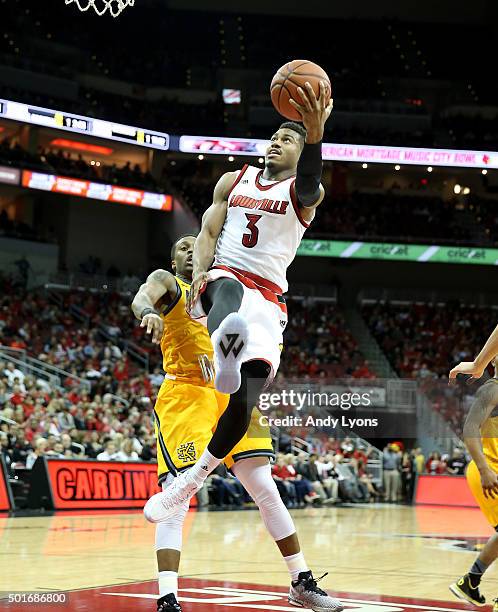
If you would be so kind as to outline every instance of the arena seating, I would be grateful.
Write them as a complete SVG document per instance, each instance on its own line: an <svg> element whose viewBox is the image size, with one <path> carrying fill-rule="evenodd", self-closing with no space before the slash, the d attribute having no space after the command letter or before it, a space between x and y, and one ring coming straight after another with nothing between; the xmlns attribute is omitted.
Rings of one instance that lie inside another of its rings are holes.
<svg viewBox="0 0 498 612"><path fill-rule="evenodd" d="M0 417L15 421L19 426L1 423L2 452L12 465L31 463L40 455L95 458L99 456L123 460L155 460L156 454L151 415L152 401L163 378L158 351L145 338L129 312L129 296L100 293L65 292L55 295L45 291L24 293L4 279L0 304L0 344L9 348L23 350L44 362L61 368L88 381L88 387L76 384L69 376L61 388L34 376L33 372L21 375L0 347ZM482 328L490 312L454 306L382 306L364 306L363 313L373 332L400 374L431 380L446 374L448 360L465 358L480 342L474 331ZM332 378L373 378L374 374L360 352L335 303L300 298L289 300L290 321L285 334L285 356L279 379L313 382ZM281 492L288 505L327 502L337 495L337 500L358 502L379 499L381 492L335 440L312 438L306 442L310 452L317 452L317 462L329 465L303 498L295 497L288 483ZM200 504L241 506L249 500L237 488L231 487L222 474L214 477L208 488L209 496L200 498ZM148 374L126 354L122 340L131 338L151 352L151 370ZM335 490L331 482L342 456L348 460L352 486ZM443 404L438 396L433 401L443 416L458 425L453 406ZM428 332L415 340L413 335L423 326ZM405 464L414 470L414 457L407 456ZM308 466L297 468L308 474ZM46 444L36 443L41 438L46 439ZM440 468L447 470L443 459ZM456 349L451 351L454 337ZM283 450L287 442L282 438Z"/></svg>
<svg viewBox="0 0 498 612"><path fill-rule="evenodd" d="M99 161L99 165L92 165L84 160L81 154L77 155L70 152L54 149L39 149L36 154L30 153L21 147L19 143L5 137L0 143L0 164L29 169L49 173L54 173L66 176L88 179L97 182L103 182L158 192L162 191L148 171L144 173L138 164L132 166L130 162L119 168L115 164L105 165Z"/></svg>
<svg viewBox="0 0 498 612"><path fill-rule="evenodd" d="M483 215L471 215L475 222L471 224L462 213L466 211L472 212L472 202L479 202L479 207L488 211L487 201L475 198L465 203L457 199L446 201L439 197L425 193L423 189L418 194L415 187L406 194L402 189L393 189L386 192L370 193L352 192L347 200L330 201L318 209L317 216L307 235L311 236L344 239L386 240L398 242L458 243L475 244L479 216L484 220ZM494 244L498 238L495 228L491 226L486 242ZM484 235L485 229L482 225L479 232ZM494 202L489 202L489 210L493 207Z"/></svg>
<svg viewBox="0 0 498 612"><path fill-rule="evenodd" d="M311 237L342 240L384 240L396 242L415 242L441 244L477 244L492 246L498 243L496 199L474 195L464 199L445 200L427 191L426 187L417 182L404 190L396 187L389 190L378 188L375 193L355 191L342 199L328 197L322 206L318 209L316 218L306 234L306 239ZM199 218L211 203L213 178L211 165L193 160L177 164L171 174L166 176L169 183L183 200L187 202Z"/></svg>
<svg viewBox="0 0 498 612"><path fill-rule="evenodd" d="M422 378L426 377L445 378L448 373L448 364L467 360L477 354L485 339L489 325L496 317L492 309L465 306L457 303L435 304L380 304L374 305L364 305L362 309L364 318L395 369L404 377Z"/></svg>
<svg viewBox="0 0 498 612"><path fill-rule="evenodd" d="M362 308L362 314L373 335L400 377L416 379L421 382L421 388L433 406L443 417L457 434L461 434L469 398L476 390L464 384L455 388L452 392L448 392L447 377L451 364L472 360L479 351L489 333L491 322L496 320L496 311L488 307L471 307L454 302L436 304L416 303L394 304L390 303L364 304Z"/></svg>
<svg viewBox="0 0 498 612"><path fill-rule="evenodd" d="M311 237L342 240L357 239L444 244L478 244L492 246L498 244L497 213L496 200L474 195L464 199L444 200L428 191L426 186L416 183L404 189L394 187L389 190L377 189L375 193L358 191L351 192L346 199L329 199L318 209L316 218L305 237ZM211 203L213 184L213 164L202 163L197 160L181 160L173 166L166 165L158 181L138 166L127 163L121 167L114 165L91 165L80 156L59 150L41 149L35 154L28 153L17 142L5 138L0 144L0 164L42 171L158 192L173 192L186 202L199 218ZM33 229L22 223L13 224L3 215L0 219L0 230L3 234L17 237L34 238L36 234ZM217 173L221 174L227 169L221 165Z"/></svg>

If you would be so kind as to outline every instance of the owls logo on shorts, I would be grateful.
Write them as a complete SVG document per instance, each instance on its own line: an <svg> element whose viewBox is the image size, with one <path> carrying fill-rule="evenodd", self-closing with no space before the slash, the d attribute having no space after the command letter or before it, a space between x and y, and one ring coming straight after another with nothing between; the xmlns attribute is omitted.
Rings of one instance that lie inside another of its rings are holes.
<svg viewBox="0 0 498 612"><path fill-rule="evenodd" d="M181 445L177 448L177 454L178 458L182 463L186 463L195 462L197 459L197 455L194 442L188 442Z"/></svg>

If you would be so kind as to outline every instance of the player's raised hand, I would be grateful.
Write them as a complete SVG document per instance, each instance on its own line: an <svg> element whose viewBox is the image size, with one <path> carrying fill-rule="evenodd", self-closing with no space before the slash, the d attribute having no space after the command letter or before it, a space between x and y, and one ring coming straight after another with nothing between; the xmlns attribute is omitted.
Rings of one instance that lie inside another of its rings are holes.
<svg viewBox="0 0 498 612"><path fill-rule="evenodd" d="M297 90L302 100L298 101L291 98L288 102L300 113L303 124L308 133L306 141L308 143L318 142L323 139L324 126L332 111L334 102L333 99L328 100L327 91L325 81L320 81L320 92L318 98L316 95L310 83L306 82L304 89L300 87Z"/></svg>
<svg viewBox="0 0 498 612"><path fill-rule="evenodd" d="M480 378L483 376L485 368L481 365L477 365L475 361L471 362L462 362L456 366L450 371L449 376L450 381L456 378L458 374L463 374L471 376L471 380Z"/></svg>
<svg viewBox="0 0 498 612"><path fill-rule="evenodd" d="M192 281L188 295L187 300L186 309L189 314L198 298L200 293L207 281L208 276L207 272L203 272L195 275Z"/></svg>
<svg viewBox="0 0 498 612"><path fill-rule="evenodd" d="M146 327L146 334L153 334L151 339L154 344L159 344L163 335L164 325L163 319L158 315L154 313L149 313L144 316L141 322L140 327Z"/></svg>
<svg viewBox="0 0 498 612"><path fill-rule="evenodd" d="M498 474L488 467L481 474L481 484L485 498L498 499Z"/></svg>

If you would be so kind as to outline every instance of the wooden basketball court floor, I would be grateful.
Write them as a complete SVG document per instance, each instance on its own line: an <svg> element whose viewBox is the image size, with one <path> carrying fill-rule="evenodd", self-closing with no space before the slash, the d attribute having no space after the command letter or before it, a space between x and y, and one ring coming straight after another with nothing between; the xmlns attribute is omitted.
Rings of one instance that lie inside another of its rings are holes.
<svg viewBox="0 0 498 612"><path fill-rule="evenodd" d="M448 590L448 584L468 570L479 548L492 532L478 510L410 506L376 505L300 510L292 511L306 557L316 576L328 571L329 575L319 584L343 599L346 609L359 609L363 612L401 612L406 609L443 611L469 608L454 599ZM30 517L0 517L0 610L83 610L154 611L157 590L154 545L154 526L148 524L140 513L79 512ZM184 612L214 612L224 610L295 610L285 599L289 576L274 543L265 530L256 509L237 512L189 512L184 531L185 542L180 571L180 598ZM8 603L8 593L45 593L66 591L66 602L53 604ZM482 583L488 602L498 595L498 566L490 569Z"/></svg>

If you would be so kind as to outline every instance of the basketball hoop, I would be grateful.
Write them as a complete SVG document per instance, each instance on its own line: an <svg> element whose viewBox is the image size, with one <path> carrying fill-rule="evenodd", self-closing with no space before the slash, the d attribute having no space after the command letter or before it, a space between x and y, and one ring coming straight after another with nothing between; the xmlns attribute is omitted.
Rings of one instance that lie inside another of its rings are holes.
<svg viewBox="0 0 498 612"><path fill-rule="evenodd" d="M80 11L86 11L93 8L100 17L108 11L114 17L119 16L126 7L135 5L135 0L65 0L66 5L73 3L75 3Z"/></svg>

